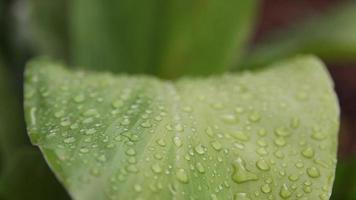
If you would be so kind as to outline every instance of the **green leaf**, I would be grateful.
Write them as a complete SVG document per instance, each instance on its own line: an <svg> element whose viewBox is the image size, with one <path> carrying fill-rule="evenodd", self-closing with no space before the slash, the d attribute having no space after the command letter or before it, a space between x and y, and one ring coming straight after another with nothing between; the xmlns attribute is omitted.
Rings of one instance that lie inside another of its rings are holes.
<svg viewBox="0 0 356 200"><path fill-rule="evenodd" d="M270 33L263 42L254 47L251 52L244 61L240 64L239 68L251 68L260 67L275 61L301 53L316 54L324 60L335 62L355 61L356 49L356 27L354 24L354 20L356 17L356 1L351 1L343 5L335 8L328 13L320 16L307 19L303 22L290 27L286 29L284 29Z"/></svg>
<svg viewBox="0 0 356 200"><path fill-rule="evenodd" d="M322 63L312 56L303 56L274 64L269 68L262 71L248 72L203 78L184 78L173 82L160 80L150 76L133 76L83 71L71 71L57 64L41 60L31 62L27 68L25 76L25 110L29 135L33 144L39 146L48 163L74 199L230 199L288 199L304 198L309 199L329 199L335 172L338 123L339 110L331 81Z"/></svg>

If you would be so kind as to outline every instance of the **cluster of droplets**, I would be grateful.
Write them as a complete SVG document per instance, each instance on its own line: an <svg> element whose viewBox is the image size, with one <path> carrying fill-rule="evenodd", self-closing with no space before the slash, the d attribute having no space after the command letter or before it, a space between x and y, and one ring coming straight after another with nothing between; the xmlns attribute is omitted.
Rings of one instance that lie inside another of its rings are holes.
<svg viewBox="0 0 356 200"><path fill-rule="evenodd" d="M110 187L106 189L108 198L117 199L123 195L122 187L126 184L130 185L135 197L144 199L143 194L151 193L161 195L167 191L172 196L188 198L187 188L193 187L200 191L209 191L209 198L214 200L219 199L225 189L229 199L243 200L260 199L307 199L315 189L321 200L327 199L329 188L318 184L321 178L328 179L332 174L322 174L334 166L334 162L319 158L318 151L326 148L324 142L327 137L323 129L317 126L304 127L300 117L294 117L276 125L269 123L274 116L265 114L273 103L269 102L254 106L249 103L255 94L243 85L232 85L230 93L223 90L218 90L219 86L208 88L209 93L215 94L218 98L198 93L191 95L184 95L184 99L170 90L167 97L161 94L157 96L140 94L139 88L121 88L113 90L119 84L109 78L98 86L87 89L83 88L78 80L62 85L57 91L52 88L39 87L38 91L43 99L50 98L51 109L47 110L36 107L31 108L32 122L33 127L44 126L41 130L30 131L37 133L45 133L45 139L38 138L39 143L46 142L47 148L57 148L58 162L69 168L78 166L87 167L92 178L88 178L86 173L81 174L82 183L87 184L100 178L109 179ZM308 88L303 88L294 97L296 101L303 103L309 101ZM35 92L31 91L26 94L27 99L33 98ZM80 93L73 96L68 95L73 88ZM242 99L240 103L231 102L231 98ZM208 110L202 118L198 118L203 110ZM283 102L279 106L286 109L287 104ZM113 161L119 163L112 170ZM68 98L55 98L60 94ZM65 179L69 185L73 180L69 179ZM120 91L111 95L109 91ZM75 78L84 79L80 74ZM192 106L192 98L197 106ZM144 85L138 81L137 85ZM169 105L167 99L172 100ZM56 142L61 137L60 143Z"/></svg>

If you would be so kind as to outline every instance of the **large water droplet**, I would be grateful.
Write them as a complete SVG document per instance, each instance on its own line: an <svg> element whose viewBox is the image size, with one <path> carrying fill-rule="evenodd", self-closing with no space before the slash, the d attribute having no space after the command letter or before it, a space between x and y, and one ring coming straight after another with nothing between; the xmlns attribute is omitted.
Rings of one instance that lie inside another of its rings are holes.
<svg viewBox="0 0 356 200"><path fill-rule="evenodd" d="M266 161L262 159L261 159L257 161L256 164L257 168L262 171L266 171L270 170L270 167Z"/></svg>
<svg viewBox="0 0 356 200"><path fill-rule="evenodd" d="M181 183L185 183L185 184L189 182L188 176L185 170L183 169L178 169L176 173L176 176L177 180L181 182Z"/></svg>
<svg viewBox="0 0 356 200"><path fill-rule="evenodd" d="M211 142L212 147L217 151L219 151L223 148L222 147L221 143L217 141L212 141L214 142Z"/></svg>
<svg viewBox="0 0 356 200"><path fill-rule="evenodd" d="M196 170L197 168L198 172L203 173L205 173L205 169L203 165L199 162L196 164Z"/></svg>
<svg viewBox="0 0 356 200"><path fill-rule="evenodd" d="M232 180L236 183L240 184L245 182L258 180L258 177L253 173L246 169L244 161L239 157L233 162L233 169Z"/></svg>
<svg viewBox="0 0 356 200"><path fill-rule="evenodd" d="M283 184L282 186L279 194L281 198L282 197L284 199L286 199L290 197L291 197L292 193L289 188L286 184Z"/></svg>
<svg viewBox="0 0 356 200"><path fill-rule="evenodd" d="M314 150L310 147L305 148L302 152L302 155L306 158L313 158L314 156Z"/></svg>
<svg viewBox="0 0 356 200"><path fill-rule="evenodd" d="M309 167L311 168L307 168L307 174L310 175L308 176L312 178L316 178L320 177L320 172L318 168L314 167Z"/></svg>

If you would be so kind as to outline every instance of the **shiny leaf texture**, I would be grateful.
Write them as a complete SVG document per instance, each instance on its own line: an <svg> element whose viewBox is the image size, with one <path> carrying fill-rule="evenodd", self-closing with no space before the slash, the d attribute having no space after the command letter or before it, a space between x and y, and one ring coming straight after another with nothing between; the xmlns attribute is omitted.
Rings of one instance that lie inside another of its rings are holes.
<svg viewBox="0 0 356 200"><path fill-rule="evenodd" d="M273 32L266 36L265 40L258 44L252 49L250 54L240 64L239 68L253 68L260 67L280 59L284 59L291 56L301 53L309 53L317 55L324 60L331 62L335 62L356 61L356 27L354 21L356 17L356 1L349 1L348 3L344 3L334 8L327 13L313 18L308 18L296 25Z"/></svg>
<svg viewBox="0 0 356 200"><path fill-rule="evenodd" d="M203 78L183 78L174 82L161 80L150 76L134 76L84 71L71 71L60 65L43 60L33 61L28 65L25 76L25 109L29 135L33 144L40 148L48 163L74 199L239 199L329 199L335 172L338 123L339 110L331 81L323 65L318 59L311 56L300 56L290 60L279 62L262 71L245 72L240 74L228 74Z"/></svg>

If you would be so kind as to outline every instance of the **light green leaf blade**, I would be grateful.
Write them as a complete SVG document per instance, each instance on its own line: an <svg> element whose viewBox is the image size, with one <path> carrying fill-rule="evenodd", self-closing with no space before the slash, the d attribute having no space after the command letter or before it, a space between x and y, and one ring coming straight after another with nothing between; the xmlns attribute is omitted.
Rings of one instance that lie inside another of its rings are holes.
<svg viewBox="0 0 356 200"><path fill-rule="evenodd" d="M304 56L278 63L262 71L248 72L204 78L185 78L174 82L164 81L148 76L133 76L68 70L57 64L44 61L34 61L29 64L25 76L25 109L29 135L35 145L39 146L49 164L74 199L215 199L294 199L298 197L310 199L329 198L333 182L335 169L339 110L331 81L322 63L314 57Z"/></svg>
<svg viewBox="0 0 356 200"><path fill-rule="evenodd" d="M97 70L101 69L116 72L149 73L158 75L165 78L175 78L182 75L193 74L203 75L224 71L237 62L250 31L257 6L257 0L231 0L227 1L213 0L204 1L194 0L164 0L138 1L124 0L118 1L112 0L108 1L94 0L75 0L70 2L70 29L71 61L76 65L90 67Z"/></svg>
<svg viewBox="0 0 356 200"><path fill-rule="evenodd" d="M356 27L354 24L354 20L356 17L356 1L350 1L344 5L336 7L328 13L323 15L311 18L308 18L304 21L291 27L270 33L262 43L256 45L256 47L252 48L251 52L239 66L241 68L251 68L264 66L272 62L302 53L314 54L317 55L323 59L332 62L356 61Z"/></svg>

